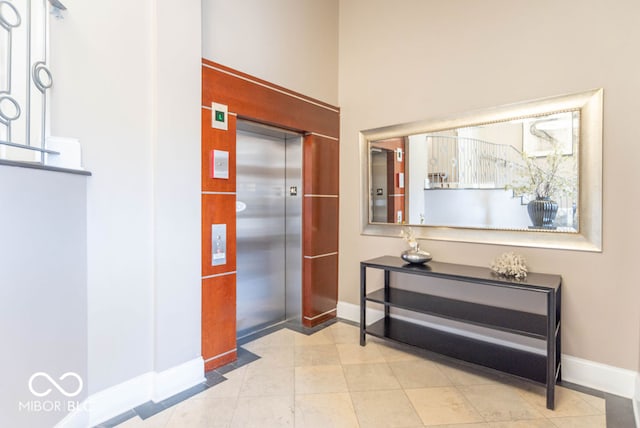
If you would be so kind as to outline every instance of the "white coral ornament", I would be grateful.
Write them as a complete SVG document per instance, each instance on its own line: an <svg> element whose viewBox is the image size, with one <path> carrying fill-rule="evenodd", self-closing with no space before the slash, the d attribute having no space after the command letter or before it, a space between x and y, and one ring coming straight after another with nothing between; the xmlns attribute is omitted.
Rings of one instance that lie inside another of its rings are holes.
<svg viewBox="0 0 640 428"><path fill-rule="evenodd" d="M499 274L517 279L525 279L528 271L525 258L521 255L510 252L506 252L495 258L490 267L495 272Z"/></svg>

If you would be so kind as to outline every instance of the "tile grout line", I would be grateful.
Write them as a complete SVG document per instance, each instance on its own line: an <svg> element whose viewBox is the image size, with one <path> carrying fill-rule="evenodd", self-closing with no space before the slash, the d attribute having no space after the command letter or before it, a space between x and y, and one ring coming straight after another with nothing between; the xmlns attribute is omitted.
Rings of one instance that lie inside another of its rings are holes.
<svg viewBox="0 0 640 428"><path fill-rule="evenodd" d="M482 414L479 408L475 405L474 404L459 387L460 385L454 385L454 386L458 392L463 398L474 410L482 419L483 422L488 424L492 422L497 422L495 421L488 421L486 417Z"/></svg>
<svg viewBox="0 0 640 428"><path fill-rule="evenodd" d="M246 366L242 375L242 381L241 381L239 389L235 398L233 414L231 420L230 424L233 425L234 420L235 420L238 409L239 402L240 398L240 394L244 385L247 375L248 367L251 363L245 364L245 367Z"/></svg>
<svg viewBox="0 0 640 428"><path fill-rule="evenodd" d="M295 353L296 348L295 341L295 335L293 340L294 344L291 350L292 354L293 374L293 383L292 387L293 393L293 401L292 405L293 415L293 425L295 428L296 422L296 410L297 404L296 406L297 401L296 386L296 378L297 380Z"/></svg>
<svg viewBox="0 0 640 428"><path fill-rule="evenodd" d="M343 375L345 378L345 383L347 383L347 390L351 404L352 407L358 424L358 427L362 427L360 418L359 413L356 409L356 407L355 403L353 399L352 392L349 388L348 384L346 381L346 376L345 372L344 365L340 356L339 350L337 348L337 342L336 345L336 349L338 353L338 358L340 362L340 367L341 365ZM334 341L335 343L335 339L334 337Z"/></svg>
<svg viewBox="0 0 640 428"><path fill-rule="evenodd" d="M416 407L413 402L408 395L405 388L401 386L401 389L404 395L411 407L414 412L422 424L426 426L425 422L420 415L417 408Z"/></svg>
<svg viewBox="0 0 640 428"><path fill-rule="evenodd" d="M537 402L530 401L533 397L527 393L537 393L535 389L528 389L526 386L533 383L527 382L524 384L519 384L503 383L504 379L500 378L493 381L497 384L514 390L518 397L526 403L534 408L540 416L525 420L535 421L534 420L544 421L552 426L558 427L561 420L565 420L575 418L585 418L584 420L590 418L603 417L608 420L607 410L609 406L606 406L604 411L600 411L600 408L593 404L585 397L578 395L579 401L589 406L595 413L557 416L557 417L548 416L549 414L538 409ZM454 389L477 414L481 418L482 422L478 421L479 424L489 424L503 422L508 422L515 423L516 419L510 419L499 421L489 421L480 411L476 404L469 399L463 390L464 387L481 386L486 384L471 385L459 384L455 384L450 375L446 372L440 366L439 360L429 360L434 363L438 369L451 384ZM165 421L159 426L166 427L171 425L171 421L176 422L174 418L175 409L176 405L196 397L203 392L220 384L220 382L210 386L205 381L205 386L203 390L191 394L181 400L147 417L149 419L161 413L169 411ZM384 364L390 369L393 376L399 384L400 388L403 392L403 396L409 401L410 407L421 423L424 423L418 411L418 408L409 397L408 390L416 389L431 388L427 386L410 388L405 388L399 380L398 377L391 367L393 361L389 361L390 356L386 356L382 354ZM298 347L295 340L297 336L293 337L293 345L291 349L293 360L292 366L293 374L293 397L292 410L293 424L295 427L297 407L297 398L298 392L296 386L296 350ZM234 399L234 404L231 422L237 421L239 405L242 389L247 381L248 371L246 368L242 374L239 388L236 394L229 397ZM356 419L357 426L362 426L358 412L356 410L353 393L383 391L396 391L399 389L379 389L373 390L351 391L347 381L347 391L351 408ZM579 394L584 394L604 400L605 406L607 402L607 393L604 397L592 393L584 392L578 389L571 388L571 385L561 386L568 390L577 392ZM310 333L313 334L323 330L331 338L331 342L337 352L336 334L331 330L325 330L332 325L327 325L323 329ZM145 423L146 419L144 419L132 408L134 416L120 423L125 423L137 416L140 420L141 424L136 423L134 426L148 427L150 423ZM341 368L341 372L346 382L346 367L353 364L343 364L338 351L338 360ZM402 346L400 348L390 347L400 351L404 351L421 358L430 358L419 353L412 353L410 348L409 351ZM312 347L318 345L312 342L308 344L302 344L299 346ZM291 329L284 327L283 330L291 331L296 334L305 334ZM251 360L242 365L248 367L257 360ZM374 364L373 362L361 362L355 363L360 365L367 364ZM471 374L477 373L471 366ZM376 343L376 346L384 346L384 341L383 344ZM164 400L154 404L162 404L166 401ZM343 323L354 327L358 327L349 323ZM258 397L266 397L270 395L261 395ZM455 364L452 368L458 368ZM263 351L258 348L257 352ZM251 350L247 352L254 354ZM320 392L313 394L324 394ZM479 374L484 374L480 370ZM275 345L273 346L280 347L280 345ZM270 336L268 334L262 337ZM113 426L108 424L104 426ZM308 365L313 366L310 362ZM463 370L469 367L464 367ZM221 373L220 376L224 377ZM301 395L304 395L301 391ZM261 355L253 354L259 356Z"/></svg>

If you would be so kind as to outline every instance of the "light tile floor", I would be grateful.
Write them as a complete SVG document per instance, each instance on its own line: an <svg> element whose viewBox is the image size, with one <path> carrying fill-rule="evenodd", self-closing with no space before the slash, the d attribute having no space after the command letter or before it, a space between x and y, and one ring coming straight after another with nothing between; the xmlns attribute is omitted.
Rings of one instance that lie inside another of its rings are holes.
<svg viewBox="0 0 640 428"><path fill-rule="evenodd" d="M225 374L226 380L180 403L145 420L135 417L117 426L123 428L300 427L355 427L372 428L376 427L505 428L591 428L606 427L605 399L561 387L556 388L556 411L549 411L545 406L544 387L497 374L491 374L439 359L433 359L424 353L369 337L365 347L359 346L359 329L349 324L339 322L309 336L287 329L282 329L242 346L262 358Z"/></svg>

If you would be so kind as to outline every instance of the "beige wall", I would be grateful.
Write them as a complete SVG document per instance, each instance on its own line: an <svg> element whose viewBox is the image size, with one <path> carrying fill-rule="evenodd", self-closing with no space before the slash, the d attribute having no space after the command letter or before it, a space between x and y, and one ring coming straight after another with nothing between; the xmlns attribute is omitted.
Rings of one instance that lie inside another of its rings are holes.
<svg viewBox="0 0 640 428"><path fill-rule="evenodd" d="M339 27L336 22L338 1L292 0L230 2L222 0L203 0L203 56L215 61L331 103L337 102L342 109L341 178L340 300L357 304L359 260L387 253L396 254L405 246L400 239L359 236L358 130L531 99L603 87L605 91L604 192L604 250L601 254L516 248L528 258L531 270L564 275L564 352L574 356L633 370L640 366L639 307L640 293L630 269L640 251L640 243L630 238L639 234L634 212L640 204L624 186L640 180L640 173L634 162L640 156L639 133L632 125L640 108L640 62L634 54L640 47L640 30L633 19L640 14L640 6L636 1L541 1L405 0L393 3L376 0L339 0ZM511 248L470 244L424 241L437 260L486 266L495 256ZM339 80L337 52L339 29Z"/></svg>
<svg viewBox="0 0 640 428"><path fill-rule="evenodd" d="M335 105L338 101L338 0L246 0L240 1L218 0L202 0L202 17L203 57L304 94Z"/></svg>
<svg viewBox="0 0 640 428"><path fill-rule="evenodd" d="M360 236L359 216L358 130L532 99L603 87L605 96L604 148L604 216L603 253L595 253L519 248L514 249L525 255L532 271L559 273L564 277L563 304L563 353L601 363L633 370L639 367L639 313L640 289L634 268L640 251L639 229L637 217L640 201L630 184L640 182L640 132L636 122L640 107L640 49L639 2L632 0L611 2L569 0L565 1L461 0L406 0L395 2L376 0L340 0L339 104L342 109L341 139L340 300L355 304L358 300L358 261L385 254L397 254L405 247L401 239ZM496 255L513 248L475 244L424 241L423 245L440 261L487 266Z"/></svg>

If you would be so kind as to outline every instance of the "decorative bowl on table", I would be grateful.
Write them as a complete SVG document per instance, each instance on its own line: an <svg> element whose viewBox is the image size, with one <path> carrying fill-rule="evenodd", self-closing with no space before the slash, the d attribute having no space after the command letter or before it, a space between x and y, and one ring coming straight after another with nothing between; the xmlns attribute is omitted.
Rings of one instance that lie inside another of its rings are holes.
<svg viewBox="0 0 640 428"><path fill-rule="evenodd" d="M418 247L417 247L406 250L401 253L401 258L405 261L411 264L423 264L428 262L432 260L431 254L427 252L422 250Z"/></svg>

